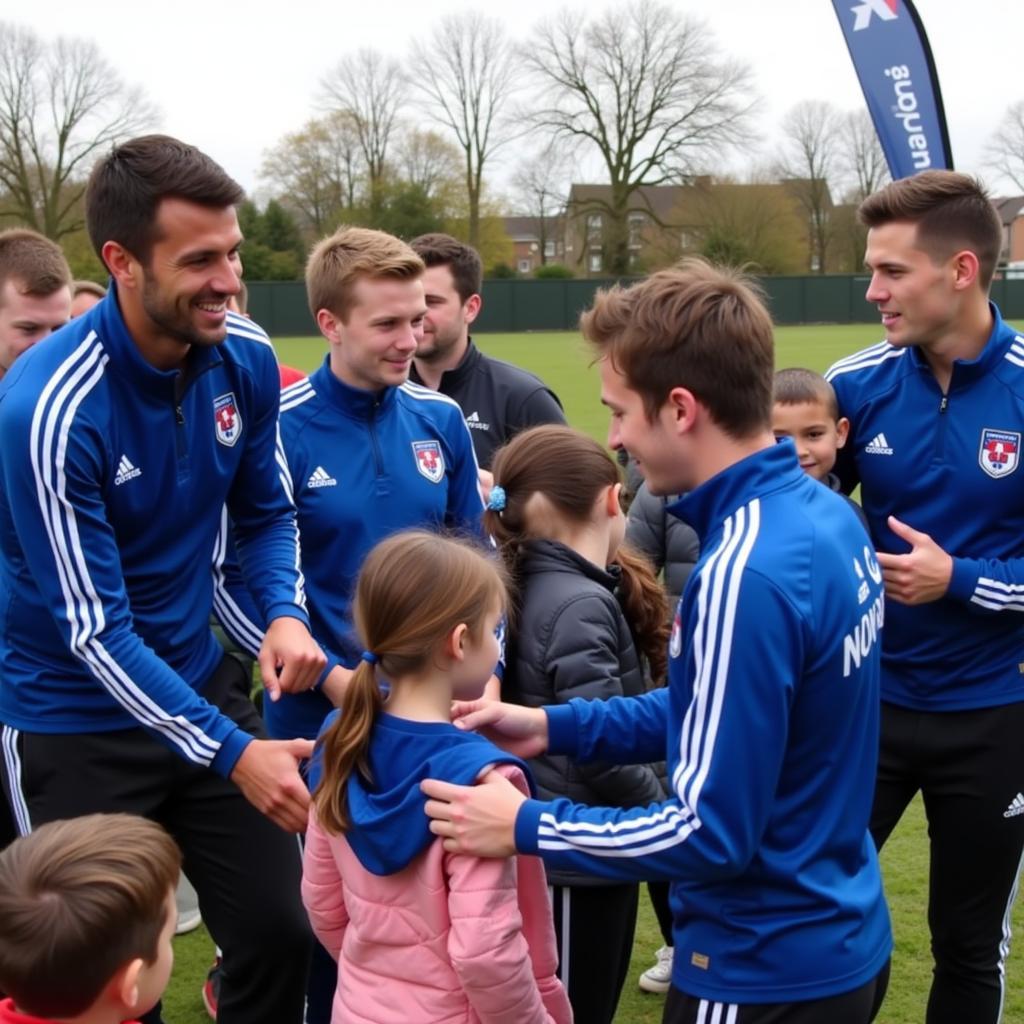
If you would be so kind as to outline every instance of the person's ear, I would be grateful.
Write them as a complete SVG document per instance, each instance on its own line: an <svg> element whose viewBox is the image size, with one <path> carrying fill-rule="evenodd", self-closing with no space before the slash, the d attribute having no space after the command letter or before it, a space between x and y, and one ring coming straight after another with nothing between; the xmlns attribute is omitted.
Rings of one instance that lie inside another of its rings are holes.
<svg viewBox="0 0 1024 1024"><path fill-rule="evenodd" d="M698 410L698 403L693 393L684 387L676 387L671 389L666 399L666 405L669 409L670 421L675 432L680 435L684 434L692 430L696 422Z"/></svg>
<svg viewBox="0 0 1024 1024"><path fill-rule="evenodd" d="M970 250L961 250L951 258L954 274L954 289L959 290L964 290L978 283L980 271L980 262L976 253Z"/></svg>
<svg viewBox="0 0 1024 1024"><path fill-rule="evenodd" d="M141 265L130 252L119 243L112 241L106 241L101 248L101 258L120 289L130 290L138 288L141 284L140 277Z"/></svg>
<svg viewBox="0 0 1024 1024"><path fill-rule="evenodd" d="M460 623L449 633L445 643L445 653L455 661L462 661L465 657L465 644L468 633L468 626L464 623Z"/></svg>
<svg viewBox="0 0 1024 1024"><path fill-rule="evenodd" d="M478 294L473 294L464 302L463 311L464 320L467 326L472 324L479 314L482 304L482 297Z"/></svg>
<svg viewBox="0 0 1024 1024"><path fill-rule="evenodd" d="M606 490L604 497L605 512L609 518L615 518L621 511L621 501L622 483L616 483L615 485L609 486Z"/></svg>
<svg viewBox="0 0 1024 1024"><path fill-rule="evenodd" d="M844 447L848 437L850 425L849 419L845 417L840 417L836 423L837 442L836 446L838 450Z"/></svg>
<svg viewBox="0 0 1024 1024"><path fill-rule="evenodd" d="M118 1004L133 1015L140 1002L140 977L145 965L143 958L135 958L122 967L115 975L108 989Z"/></svg>
<svg viewBox="0 0 1024 1024"><path fill-rule="evenodd" d="M322 308L317 311L315 318L318 328L325 339L334 344L338 344L340 340L339 335L339 329L340 319L329 310Z"/></svg>

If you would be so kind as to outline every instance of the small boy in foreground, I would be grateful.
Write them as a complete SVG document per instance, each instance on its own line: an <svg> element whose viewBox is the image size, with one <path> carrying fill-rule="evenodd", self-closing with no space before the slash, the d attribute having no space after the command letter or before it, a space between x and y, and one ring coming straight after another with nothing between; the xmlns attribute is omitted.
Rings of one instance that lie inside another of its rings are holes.
<svg viewBox="0 0 1024 1024"><path fill-rule="evenodd" d="M774 379L772 426L777 440L786 437L792 438L796 448L800 466L809 476L840 493L840 480L833 472L838 450L846 444L849 428L849 420L839 416L837 400L831 384L821 375L808 369L791 368L778 371ZM867 530L866 518L859 504L847 499Z"/></svg>
<svg viewBox="0 0 1024 1024"><path fill-rule="evenodd" d="M157 1003L169 979L173 960L171 942L176 922L175 893L182 857L173 840L161 827L142 818L124 814L97 814L47 824L14 842L0 854L0 989L9 996L0 1002L0 1024L35 1024L57 1020L71 1024L117 1024L140 1017Z"/></svg>

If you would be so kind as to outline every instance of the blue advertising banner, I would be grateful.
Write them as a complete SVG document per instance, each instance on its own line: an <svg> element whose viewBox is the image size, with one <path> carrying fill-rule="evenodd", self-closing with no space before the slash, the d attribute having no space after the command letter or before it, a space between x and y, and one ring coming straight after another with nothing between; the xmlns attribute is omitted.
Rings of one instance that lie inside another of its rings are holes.
<svg viewBox="0 0 1024 1024"><path fill-rule="evenodd" d="M953 169L952 156L937 74L922 23L910 0L832 0L839 21L892 177L898 179L929 169Z"/></svg>

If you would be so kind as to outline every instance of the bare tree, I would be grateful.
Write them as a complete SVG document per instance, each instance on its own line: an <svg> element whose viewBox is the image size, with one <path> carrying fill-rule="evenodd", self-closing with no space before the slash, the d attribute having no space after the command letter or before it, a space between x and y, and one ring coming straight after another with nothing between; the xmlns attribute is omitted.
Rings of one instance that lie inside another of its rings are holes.
<svg viewBox="0 0 1024 1024"><path fill-rule="evenodd" d="M375 217L382 210L388 149L395 136L399 111L405 97L405 81L398 62L370 49L364 49L343 58L322 81L322 88L331 112L347 112L353 119L367 174L371 217Z"/></svg>
<svg viewBox="0 0 1024 1024"><path fill-rule="evenodd" d="M511 181L518 207L525 214L536 219L538 224L538 241L542 266L548 262L547 251L549 241L554 241L558 230L557 225L568 198L571 163L569 155L564 149L554 146L549 146L520 164Z"/></svg>
<svg viewBox="0 0 1024 1024"><path fill-rule="evenodd" d="M138 89L126 87L92 41L60 38L49 44L27 29L0 21L0 189L6 194L1 215L13 217L56 241L82 228L81 204L88 170L102 151L152 125L157 114Z"/></svg>
<svg viewBox="0 0 1024 1024"><path fill-rule="evenodd" d="M454 205L452 193L460 186L462 173L460 152L456 146L436 132L410 128L401 135L396 146L394 167L401 179L422 190L424 195L433 200L440 200L443 206Z"/></svg>
<svg viewBox="0 0 1024 1024"><path fill-rule="evenodd" d="M831 190L837 171L843 131L843 116L832 105L824 101L808 100L796 104L784 117L782 127L785 143L785 151L779 166L779 174L787 180L792 193L802 205L807 217L809 244L808 269L825 274L830 232Z"/></svg>
<svg viewBox="0 0 1024 1024"><path fill-rule="evenodd" d="M362 151L353 117L348 111L337 111L319 119L310 120L300 131L288 134L276 145L265 153L259 175L273 193L299 216L304 228L315 237L325 234L336 225L343 211L355 205L358 190L365 177Z"/></svg>
<svg viewBox="0 0 1024 1024"><path fill-rule="evenodd" d="M842 133L843 145L839 158L839 165L851 186L851 199L859 203L876 191L889 180L888 166L876 130L869 114L864 110L857 110L845 115Z"/></svg>
<svg viewBox="0 0 1024 1024"><path fill-rule="evenodd" d="M414 48L412 63L417 70L413 82L426 98L428 112L432 118L453 132L463 153L468 209L468 244L478 248L480 237L480 204L485 166L499 147L509 140L511 132L510 122L505 115L516 89L517 54L507 38L500 22L474 11L444 17L435 28L429 41Z"/></svg>
<svg viewBox="0 0 1024 1024"><path fill-rule="evenodd" d="M1024 192L1024 100L1019 100L1009 106L998 128L986 148L986 153L990 166L1013 183L1016 188Z"/></svg>
<svg viewBox="0 0 1024 1024"><path fill-rule="evenodd" d="M746 139L752 104L749 74L745 67L721 57L707 25L658 0L633 0L627 5L613 6L589 23L583 14L564 11L537 27L523 57L536 74L538 90L533 122L560 143L575 143L601 158L610 183L610 200L602 205L607 218L604 246L612 273L629 271L628 214L635 208L651 214L639 200L640 187L681 181L731 146Z"/></svg>

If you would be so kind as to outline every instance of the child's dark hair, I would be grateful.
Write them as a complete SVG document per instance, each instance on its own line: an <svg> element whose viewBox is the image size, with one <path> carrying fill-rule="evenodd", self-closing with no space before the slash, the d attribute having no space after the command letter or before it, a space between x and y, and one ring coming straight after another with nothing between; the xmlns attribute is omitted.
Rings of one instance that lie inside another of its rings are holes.
<svg viewBox="0 0 1024 1024"><path fill-rule="evenodd" d="M368 555L358 576L353 607L355 629L363 645L376 658L382 677L394 679L423 670L435 655L437 643L464 622L474 640L480 640L487 613L506 608L505 574L499 562L468 542L426 531L405 531L380 542ZM318 741L317 756L321 758L323 775L312 797L318 817L325 831L336 834L350 828L346 786L353 771L369 780L368 750L373 724L384 705L374 665L363 659L356 668L346 691L344 711Z"/></svg>
<svg viewBox="0 0 1024 1024"><path fill-rule="evenodd" d="M559 514L571 522L586 523L602 489L620 482L619 469L610 455L600 444L581 432L562 425L544 425L522 432L497 451L492 468L495 482L505 491L504 509L485 511L484 525L497 542L513 579L518 575L519 550L523 541L539 536L529 522L527 506L535 494L543 495ZM627 620L656 682L664 681L667 669L667 607L664 593L646 559L621 545L612 562L621 568L620 597Z"/></svg>
<svg viewBox="0 0 1024 1024"><path fill-rule="evenodd" d="M820 374L808 369L800 368L786 368L776 372L774 379L773 402L784 405L795 405L817 403L822 404L833 420L839 420L838 402L832 385Z"/></svg>
<svg viewBox="0 0 1024 1024"><path fill-rule="evenodd" d="M126 814L95 814L46 824L14 842L0 854L0 986L24 1013L50 1020L78 1016L91 1007L118 970L139 957L151 963L157 959L159 937L167 922L167 898L178 882L181 852L165 830L149 820Z"/></svg>

